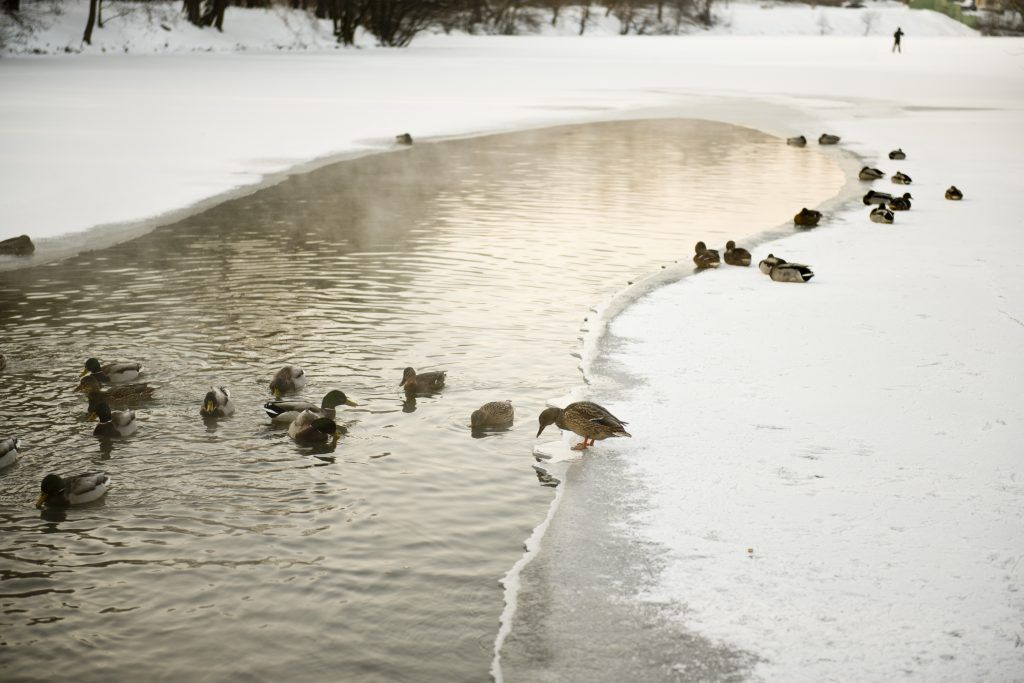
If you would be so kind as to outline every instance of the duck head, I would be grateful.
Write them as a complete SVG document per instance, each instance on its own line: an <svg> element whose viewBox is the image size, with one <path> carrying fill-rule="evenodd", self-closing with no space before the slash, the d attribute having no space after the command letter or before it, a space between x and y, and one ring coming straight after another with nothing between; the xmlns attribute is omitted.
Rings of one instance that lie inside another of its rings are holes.
<svg viewBox="0 0 1024 683"><path fill-rule="evenodd" d="M82 377L93 373L98 374L102 372L101 364L97 358L89 358L85 363L85 368L82 373Z"/></svg>
<svg viewBox="0 0 1024 683"><path fill-rule="evenodd" d="M74 391L91 393L100 391L102 385L97 375L90 374L83 377Z"/></svg>
<svg viewBox="0 0 1024 683"><path fill-rule="evenodd" d="M546 427L556 422L563 410L555 407L549 407L540 413L538 420L539 422L539 429L536 436L539 437Z"/></svg>
<svg viewBox="0 0 1024 683"><path fill-rule="evenodd" d="M216 393L212 390L206 393L203 403L202 410L201 412L205 415L211 415L216 411L217 405L217 400Z"/></svg>
<svg viewBox="0 0 1024 683"><path fill-rule="evenodd" d="M695 246L695 254L701 254L707 251L706 245L703 241L699 241Z"/></svg>
<svg viewBox="0 0 1024 683"><path fill-rule="evenodd" d="M42 508L46 503L49 498L61 496L66 485L63 480L59 475L53 474L48 474L43 479L41 483L41 492L36 501L36 508Z"/></svg>
<svg viewBox="0 0 1024 683"><path fill-rule="evenodd" d="M105 402L99 402L89 416L89 419L96 419L98 418L101 423L106 422L110 422L112 419L112 414L109 405Z"/></svg>
<svg viewBox="0 0 1024 683"><path fill-rule="evenodd" d="M402 387L407 387L411 383L415 383L416 375L416 371L411 367L406 367L403 372L403 376L399 386Z"/></svg>
<svg viewBox="0 0 1024 683"><path fill-rule="evenodd" d="M332 390L325 395L320 406L325 409L333 409L340 405L357 406L358 404L347 397L343 391L339 390Z"/></svg>
<svg viewBox="0 0 1024 683"><path fill-rule="evenodd" d="M332 420L328 418L318 418L311 423L311 427L317 431L329 436L333 441L337 441L340 436L340 431L336 423Z"/></svg>

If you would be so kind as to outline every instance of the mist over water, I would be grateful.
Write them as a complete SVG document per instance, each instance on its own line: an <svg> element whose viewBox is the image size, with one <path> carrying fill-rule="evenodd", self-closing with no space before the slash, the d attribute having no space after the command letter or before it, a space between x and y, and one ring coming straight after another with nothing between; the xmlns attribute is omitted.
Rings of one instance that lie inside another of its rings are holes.
<svg viewBox="0 0 1024 683"><path fill-rule="evenodd" d="M795 149L756 131L703 121L659 120L580 125L431 144L331 165L238 199L126 243L44 266L0 273L0 346L9 364L0 374L0 431L25 441L21 462L0 472L0 666L10 680L42 680L59 670L84 682L124 680L146 670L166 680L212 680L479 681L487 678L503 593L497 581L522 553L522 541L545 515L552 493L535 478L531 449L543 403L577 384L578 325L591 305L634 278L673 261L687 262L698 238L715 247L771 226L833 195L843 177L833 162L812 149ZM272 373L286 362L303 366L310 380L302 395L317 402L329 389L340 388L361 405L343 412L350 433L331 451L297 447L261 410ZM72 391L83 362L88 357L141 360L157 398L139 406L140 431L127 439L104 443L92 437L83 398ZM114 483L104 501L63 513L32 508L42 475L106 469ZM518 418L511 430L473 439L468 416L480 403L511 398ZM445 392L406 403L397 386L404 366L449 370ZM210 423L197 414L209 385L228 386L239 408L235 416Z"/></svg>

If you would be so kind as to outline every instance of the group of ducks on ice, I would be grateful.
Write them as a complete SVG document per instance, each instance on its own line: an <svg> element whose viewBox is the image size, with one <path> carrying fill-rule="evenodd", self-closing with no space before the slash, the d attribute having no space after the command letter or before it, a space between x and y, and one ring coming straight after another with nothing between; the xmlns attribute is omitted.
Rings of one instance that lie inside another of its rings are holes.
<svg viewBox="0 0 1024 683"><path fill-rule="evenodd" d="M77 389L87 394L89 418L100 420L92 434L104 438L130 437L137 429L135 410L111 410L111 404L126 406L153 398L154 388L147 384L135 382L143 372L142 363L122 362L103 364L96 358L89 358ZM301 390L306 384L306 374L299 366L289 365L278 370L268 388L275 398L262 408L274 423L288 423L288 433L298 443L309 445L334 445L345 429L336 422L339 407L358 405L337 388L327 393L319 405L301 400L284 398ZM548 425L553 424L582 436L584 440L573 449L582 450L600 440L613 436L630 436L623 423L601 406L585 401L570 404L563 409L554 407L546 408L539 416L538 438ZM87 472L72 476L48 474L42 479L36 507L80 505L97 500L107 492L111 479L105 472ZM511 401L494 401L485 404L472 413L470 421L473 430L506 429L513 424L514 412ZM417 372L411 367L406 367L400 385L408 399L436 393L445 387L446 371ZM229 417L235 413L235 404L227 387L212 387L204 398L199 412L206 419ZM0 437L0 470L18 461L22 441L14 437ZM6 364L6 359L0 353L0 371Z"/></svg>
<svg viewBox="0 0 1024 683"><path fill-rule="evenodd" d="M268 387L276 400L266 403L263 408L273 422L289 424L288 433L298 444L335 444L343 430L336 422L338 407L358 405L339 390L329 391L318 405L305 401L282 398L303 389L306 382L304 370L289 364L278 371ZM129 436L137 430L134 410L113 411L109 404L129 405L152 398L153 388L145 384L133 384L143 370L141 363L128 362L101 364L98 359L89 358L78 389L88 394L90 418L100 420L93 433L98 437L111 438ZM538 437L549 424L573 432L584 439L573 450L583 450L608 437L628 437L624 422L596 403L584 401L570 404L564 408L550 407L540 413ZM67 477L48 473L42 480L36 505L78 505L96 500L106 493L111 479L105 472L89 472ZM869 216L874 223L894 223L894 212L910 210L912 197L908 191L901 196L870 190L863 197L863 204L873 206ZM703 242L697 243L693 260L698 269L716 268L723 259L727 265L746 266L751 265L751 253L729 240L722 257ZM472 430L509 428L515 419L511 401L493 401L485 404L471 414ZM759 269L773 280L783 282L808 282L814 275L809 266L790 262L770 254L759 262ZM408 398L440 391L445 385L446 371L418 373L411 367L406 367L400 385ZM203 400L200 414L208 419L230 416L236 411L229 390L223 387L212 387ZM20 439L0 436L0 469L12 464L19 458ZM795 226L805 228L815 227L823 217L821 212L804 208L793 217ZM864 166L858 175L861 180L873 181L886 177L881 170ZM891 178L894 184L911 185L911 178L898 170ZM960 200L964 195L954 185L945 192L945 199ZM818 139L821 145L838 144L839 136L824 134ZM804 136L787 139L787 144L802 147L808 143ZM889 153L889 160L903 160L907 157L901 148ZM5 367L6 359L0 353L0 371Z"/></svg>
<svg viewBox="0 0 1024 683"><path fill-rule="evenodd" d="M870 189L863 197L863 204L873 206L868 216L872 222L890 224L894 222L894 212L910 210L913 197L908 191L899 196ZM696 244L693 260L698 269L717 268L722 260L728 265L745 266L751 265L751 254L745 249L737 247L731 239L726 245L723 259L717 250L709 249L702 240ZM809 266L790 262L770 254L758 264L761 272L770 276L773 281L802 283L810 280L815 275ZM819 211L804 208L793 217L796 227L809 228L816 227L824 215ZM886 174L879 169L864 166L857 175L861 181L872 181L884 178ZM910 185L913 179L898 170L891 178L893 184ZM839 144L839 136L825 133L820 136L818 142L822 145ZM957 201L963 198L962 192L952 185L945 193L945 199ZM806 136L787 138L787 145L803 147L807 144ZM889 152L889 160L905 160L906 155L901 148Z"/></svg>

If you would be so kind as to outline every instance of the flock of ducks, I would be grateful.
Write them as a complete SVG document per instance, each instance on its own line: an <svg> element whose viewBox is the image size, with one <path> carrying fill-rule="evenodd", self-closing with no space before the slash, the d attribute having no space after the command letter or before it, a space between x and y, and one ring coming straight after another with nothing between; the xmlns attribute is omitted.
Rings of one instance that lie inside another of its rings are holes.
<svg viewBox="0 0 1024 683"><path fill-rule="evenodd" d="M86 361L77 390L87 393L89 418L99 421L92 433L100 438L118 438L133 435L138 429L135 410L113 410L110 404L126 407L153 397L154 389L146 384L134 383L145 370L138 362L101 363L94 357ZM340 407L359 405L339 389L328 391L319 405L285 396L300 391L307 384L304 369L294 365L286 365L275 374L268 387L274 398L262 407L273 423L288 424L288 435L298 443L309 445L334 445L345 430L337 422ZM554 423L561 429L573 431L584 439L572 449L582 450L605 438L630 435L625 429L625 424L601 406L590 402L575 402L563 408L548 408L539 415L538 438L547 425ZM36 507L81 505L100 499L107 491L112 479L104 472L86 472L72 477L49 473L42 480ZM514 411L511 401L491 401L472 412L470 420L473 431L510 428L514 421ZM446 371L416 372L414 368L406 367L399 384L408 399L436 393L445 387ZM199 412L206 419L233 416L236 408L228 388L214 386L204 397ZM19 458L22 441L15 437L0 438L0 469L14 464ZM0 354L0 371L6 366L6 358Z"/></svg>

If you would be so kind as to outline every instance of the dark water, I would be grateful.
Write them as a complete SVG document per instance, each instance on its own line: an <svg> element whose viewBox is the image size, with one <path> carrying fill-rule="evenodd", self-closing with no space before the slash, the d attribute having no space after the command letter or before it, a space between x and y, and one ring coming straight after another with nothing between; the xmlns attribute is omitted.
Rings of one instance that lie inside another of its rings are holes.
<svg viewBox="0 0 1024 683"><path fill-rule="evenodd" d="M152 677L162 680L475 681L487 679L503 596L498 580L522 553L522 541L545 514L552 491L538 485L531 464L537 414L548 397L562 395L577 382L577 329L589 306L632 279L675 259L688 260L697 238L716 244L766 228L833 195L843 176L828 158L746 129L696 121L635 121L558 128L433 144L332 165L223 205L127 243L37 268L0 273L0 347L10 363L0 374L0 432L26 441L21 462L0 472L0 664L5 680L38 680L67 674L83 682ZM302 395L315 399L339 387L362 405L344 413L351 432L329 453L300 448L261 414L270 376L285 362L304 366L310 381ZM92 438L81 396L72 391L84 359L142 360L158 398L140 407L139 433L111 444ZM115 481L104 501L58 515L31 507L43 474L105 469ZM508 432L473 439L468 414L482 402L511 398L518 423ZM405 404L397 386L405 365L450 372L445 392ZM240 408L235 417L205 424L197 412L209 384L229 386Z"/></svg>

